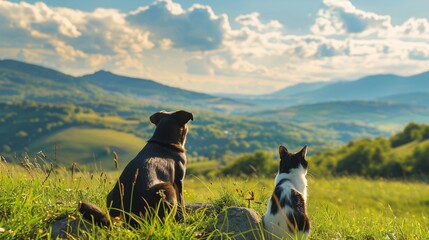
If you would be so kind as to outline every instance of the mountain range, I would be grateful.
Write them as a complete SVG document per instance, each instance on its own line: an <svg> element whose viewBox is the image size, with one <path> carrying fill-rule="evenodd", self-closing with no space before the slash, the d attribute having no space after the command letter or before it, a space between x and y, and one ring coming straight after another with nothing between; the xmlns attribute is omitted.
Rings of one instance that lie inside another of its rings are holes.
<svg viewBox="0 0 429 240"><path fill-rule="evenodd" d="M197 159L223 159L226 154L233 154L263 149L273 149L280 144L296 147L306 144L311 144L314 150L326 149L361 137L387 136L400 130L408 122L429 122L429 72L405 77L388 74L370 76L352 81L302 83L268 94L253 96L228 94L212 95L164 85L152 80L135 78L119 75L103 70L83 76L71 76L55 70L36 65L13 60L0 60L0 135L9 137L0 141L0 154L31 150L36 151L44 146L51 146L57 142L69 147L61 153L71 159L75 152L86 152L82 158L85 163L97 156L105 156L113 151L132 156L141 143L138 139L147 139L152 129L146 118L152 113L159 110L187 109L195 113L198 121L193 122L188 142L191 156ZM82 135L92 137L84 141L77 139Z"/></svg>
<svg viewBox="0 0 429 240"><path fill-rule="evenodd" d="M390 74L384 74L368 76L352 81L317 82L313 83L300 83L269 94L254 96L240 97L236 99L251 104L256 104L271 108L282 108L292 106L317 103L325 102L340 101L365 100L375 101L376 100L409 104L415 104L429 106L429 72L425 72L420 74L408 76L401 76Z"/></svg>
<svg viewBox="0 0 429 240"><path fill-rule="evenodd" d="M134 78L119 75L106 71L99 71L92 74L76 77L68 75L52 69L13 60L0 60L0 101L21 100L32 100L42 102L54 103L59 102L80 103L84 103L90 100L108 99L110 101L117 102L130 100L154 104L172 105L182 107L198 107L220 112L227 112L233 109L247 108L249 104L226 98L219 97L206 94L172 87L161 84L151 80Z"/></svg>
<svg viewBox="0 0 429 240"><path fill-rule="evenodd" d="M64 98L69 97L73 100L112 96L123 98L129 98L157 103L197 107L226 113L232 109L247 111L264 108L282 108L293 106L325 102L363 100L391 102L404 104L429 105L429 72L408 76L401 76L390 74L384 74L368 76L352 81L301 83L268 94L251 96L247 95L221 94L217 96L163 85L152 80L128 77L114 74L108 71L101 70L92 74L76 77L65 74L55 70L36 65L13 60L0 60L0 100L15 99L31 99L41 101L54 101L57 96Z"/></svg>

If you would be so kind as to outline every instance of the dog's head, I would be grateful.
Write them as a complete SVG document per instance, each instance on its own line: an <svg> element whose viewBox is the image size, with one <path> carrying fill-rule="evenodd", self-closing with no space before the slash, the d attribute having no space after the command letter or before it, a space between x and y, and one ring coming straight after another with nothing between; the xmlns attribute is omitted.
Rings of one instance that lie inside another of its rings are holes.
<svg viewBox="0 0 429 240"><path fill-rule="evenodd" d="M188 128L187 124L189 120L193 120L193 114L189 112L182 110L173 112L169 112L163 111L157 112L150 116L150 121L157 126L153 137L155 140L165 142L163 143L179 144L183 147L185 145Z"/></svg>

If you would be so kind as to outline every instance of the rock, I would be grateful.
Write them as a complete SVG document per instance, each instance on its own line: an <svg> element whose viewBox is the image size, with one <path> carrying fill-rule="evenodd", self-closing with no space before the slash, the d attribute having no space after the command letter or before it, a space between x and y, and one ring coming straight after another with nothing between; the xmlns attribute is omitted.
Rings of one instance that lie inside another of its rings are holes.
<svg viewBox="0 0 429 240"><path fill-rule="evenodd" d="M188 202L186 202L185 205L186 211L192 212L199 211L204 211L205 214L208 215L212 214L215 210L213 204L209 203Z"/></svg>
<svg viewBox="0 0 429 240"><path fill-rule="evenodd" d="M72 216L65 216L60 218L51 224L52 229L51 233L52 239L62 238L60 239L66 238L67 240L71 236L75 237L84 235L84 231L89 232L93 231L92 230L92 223L89 223L89 222L79 218L80 217Z"/></svg>
<svg viewBox="0 0 429 240"><path fill-rule="evenodd" d="M261 216L257 212L252 209L240 207L231 207L220 213L216 224L216 228L221 232L226 234L230 237L237 240L258 239L262 239L262 235Z"/></svg>
<svg viewBox="0 0 429 240"><path fill-rule="evenodd" d="M52 232L51 233L52 239L61 238L65 238L76 237L85 235L83 231L92 232L93 224L83 219L76 215L65 215L59 218L55 221L50 224L52 228ZM214 212L214 208L212 204L208 203L199 203L191 202L186 204L186 211L192 211L190 212L200 211L204 211L205 214L208 215ZM2 228L0 228L1 233Z"/></svg>

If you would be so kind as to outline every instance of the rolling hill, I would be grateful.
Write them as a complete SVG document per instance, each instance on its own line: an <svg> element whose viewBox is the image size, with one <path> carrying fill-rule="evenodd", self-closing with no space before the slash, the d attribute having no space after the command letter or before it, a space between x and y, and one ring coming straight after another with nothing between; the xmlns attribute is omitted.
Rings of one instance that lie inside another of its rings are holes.
<svg viewBox="0 0 429 240"><path fill-rule="evenodd" d="M389 138L379 137L371 139L366 138L352 141L337 149L319 153L313 156L309 162L313 164L316 174L326 174L330 173L334 175L357 175L371 177L381 177L396 178L413 177L427 181L427 175L429 171L429 124L408 123L403 130L393 135Z"/></svg>
<svg viewBox="0 0 429 240"><path fill-rule="evenodd" d="M94 164L105 169L110 169L114 166L113 159L113 152L116 152L119 157L120 163L124 164L134 158L146 143L143 139L132 134L110 129L103 129L91 127L72 127L44 136L31 143L28 147L29 153L35 153L39 151L43 151L45 155L50 156L52 159L56 153L56 157L61 164L70 166L74 162L89 164ZM54 150L55 145L57 149L55 154Z"/></svg>
<svg viewBox="0 0 429 240"><path fill-rule="evenodd" d="M30 156L41 150L47 153L53 159L53 145L58 144L57 158L59 163L67 165L74 161L80 164L97 164L106 167L113 167L112 162L113 151L117 152L124 164L132 159L150 137L154 129L154 125L149 122L149 117L153 111L133 109L131 114L118 115L119 109L112 105L109 113L100 113L88 108L79 107L69 104L51 104L30 102L20 103L0 103L0 134L7 137L0 138L0 155L7 156L8 160L21 161L24 152L28 152ZM262 150L274 151L281 144L286 144L292 148L296 148L305 144L310 144L315 151L342 144L337 133L324 130L320 130L285 121L277 121L226 116L214 113L194 112L195 121L191 122L187 140L187 153L192 162L200 159L221 161L229 154L236 154ZM329 140L329 145L324 143L322 139Z"/></svg>
<svg viewBox="0 0 429 240"><path fill-rule="evenodd" d="M187 143L188 155L195 161L210 160L223 161L227 155L232 155L260 150L274 151L278 145L285 144L295 149L309 143L313 152L338 146L354 139L378 136L387 136L400 129L409 121L425 122L429 121L428 98L428 73L407 77L391 75L379 75L348 82L302 84L282 90L270 95L253 96L250 103L243 103L249 96L240 95L238 100L185 90L164 85L151 80L122 76L106 71L102 71L79 77L70 76L54 70L31 64L10 60L1 60L0 65L0 134L7 137L0 138L0 153L12 157L25 151L50 150L55 143L60 143L64 163L69 164L70 159L87 164L97 161L111 161L111 155L114 150L128 160L152 133L153 127L147 119L154 111L186 109L194 113L196 121L192 123ZM365 98L362 100L346 100L354 98ZM340 101L327 101L331 99L340 99ZM76 158L76 152L81 153Z"/></svg>
<svg viewBox="0 0 429 240"><path fill-rule="evenodd" d="M295 106L281 109L263 111L249 114L250 117L262 117L269 120L280 120L298 123L318 129L324 129L336 132L340 135L339 139L345 142L354 139L380 135L388 136L400 130L406 124L411 121L423 123L429 123L429 108L424 106L380 101L338 101L334 102L326 102Z"/></svg>
<svg viewBox="0 0 429 240"><path fill-rule="evenodd" d="M87 82L62 73L54 70L31 64L29 64L12 60L0 60L0 101L23 100L33 100L43 102L61 102L66 103L72 101L77 103L86 101L90 98L98 93L103 92L101 89L89 86Z"/></svg>
<svg viewBox="0 0 429 240"><path fill-rule="evenodd" d="M263 116L267 119L279 119L296 122L322 122L345 121L371 123L397 123L401 125L413 119L415 122L429 120L429 108L422 107L415 105L389 102L373 101L337 101L333 102L327 102L302 105L281 109L266 111L250 115L252 116Z"/></svg>
<svg viewBox="0 0 429 240"><path fill-rule="evenodd" d="M89 102L105 102L115 104L119 104L122 102L132 102L139 104L172 105L179 107L192 107L206 109L221 112L230 112L250 108L249 104L245 104L234 100L186 90L167 86L150 80L121 76L105 71L99 71L93 74L87 75L80 77L75 77L47 68L13 60L0 60L0 101L14 101L32 100L40 102L55 103L71 103L81 105L85 105Z"/></svg>
<svg viewBox="0 0 429 240"><path fill-rule="evenodd" d="M420 92L413 92L401 94L391 95L379 98L378 100L382 101L395 103L410 104L414 105L421 106L429 107L429 92L424 92L418 91Z"/></svg>
<svg viewBox="0 0 429 240"><path fill-rule="evenodd" d="M262 95L269 98L281 97L286 96L295 95L306 92L314 91L321 88L326 86L332 84L332 82L314 82L310 83L299 83L285 88L277 91L270 94Z"/></svg>

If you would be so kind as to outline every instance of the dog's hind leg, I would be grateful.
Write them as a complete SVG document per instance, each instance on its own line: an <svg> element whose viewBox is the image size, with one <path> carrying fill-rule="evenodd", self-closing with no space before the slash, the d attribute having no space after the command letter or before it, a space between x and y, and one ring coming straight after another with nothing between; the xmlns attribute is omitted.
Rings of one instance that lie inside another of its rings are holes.
<svg viewBox="0 0 429 240"><path fill-rule="evenodd" d="M111 222L109 218L106 213L94 204L85 202L80 202L78 206L78 210L82 215L83 218L89 221L93 221L96 224L102 226L111 226Z"/></svg>
<svg viewBox="0 0 429 240"><path fill-rule="evenodd" d="M150 207L154 208L157 212L160 219L164 221L166 217L170 214L174 217L176 214L178 205L176 191L174 187L171 183L160 183L155 185L149 189L149 195L148 193L149 198L146 200Z"/></svg>

